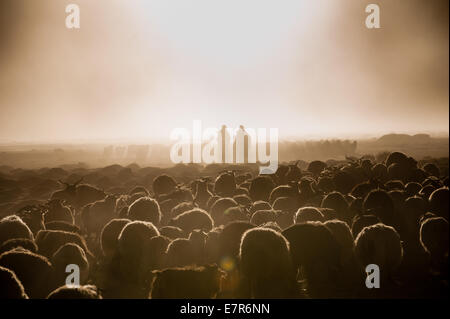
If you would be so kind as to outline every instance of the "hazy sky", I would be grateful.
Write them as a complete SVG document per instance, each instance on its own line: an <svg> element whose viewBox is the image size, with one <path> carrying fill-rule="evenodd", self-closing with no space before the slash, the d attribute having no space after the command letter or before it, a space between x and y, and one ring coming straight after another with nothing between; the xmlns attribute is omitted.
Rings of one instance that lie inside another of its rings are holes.
<svg viewBox="0 0 450 319"><path fill-rule="evenodd" d="M125 138L168 139L171 129L178 127L191 128L193 119L202 119L204 126L239 125L255 128L277 127L281 137L352 137L397 132L448 132L449 94L448 0L359 1L353 0L154 0L79 0L65 1L43 0L0 0L0 140L34 141ZM81 11L81 30L68 30L65 26L65 6L71 2L79 4ZM381 30L366 29L364 22L367 15L364 8L370 3L378 3L381 9Z"/></svg>

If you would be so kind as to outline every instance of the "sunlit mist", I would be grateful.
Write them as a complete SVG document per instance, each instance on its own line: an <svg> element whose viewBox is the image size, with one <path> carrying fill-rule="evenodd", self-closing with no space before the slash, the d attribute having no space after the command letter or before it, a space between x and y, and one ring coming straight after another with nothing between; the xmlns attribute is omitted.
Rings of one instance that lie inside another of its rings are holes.
<svg viewBox="0 0 450 319"><path fill-rule="evenodd" d="M394 132L448 134L448 1L436 1L425 6L424 1L377 1L381 9L381 29L371 31L364 26L366 1L302 0L277 1L273 0L230 1L184 0L159 1L119 0L75 1L81 8L81 29L71 31L64 26L66 2L46 0L40 1L2 0L0 6L0 140L20 141L128 139L168 140L172 129L178 127L191 128L193 120L201 120L204 126L219 127L223 124L234 127L241 125L256 128L279 128L280 137L310 138L315 137L353 137L384 134Z"/></svg>

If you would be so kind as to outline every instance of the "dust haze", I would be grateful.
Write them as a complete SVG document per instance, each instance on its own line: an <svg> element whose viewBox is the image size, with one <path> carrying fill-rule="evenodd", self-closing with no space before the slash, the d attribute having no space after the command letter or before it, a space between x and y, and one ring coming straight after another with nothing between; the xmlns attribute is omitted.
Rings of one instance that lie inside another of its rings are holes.
<svg viewBox="0 0 450 319"><path fill-rule="evenodd" d="M178 127L190 128L194 119L201 119L206 126L220 127L223 123L234 128L242 124L249 127L278 127L282 139L303 139L379 137L389 133L425 134L448 137L448 1L378 1L381 11L381 29L369 30L365 26L365 1L285 1L281 4L271 1L246 1L245 5L237 1L175 1L165 4L161 1L77 1L81 10L81 29L71 30L65 28L65 2L6 0L0 3L0 140L5 143L25 142L42 143L56 142L141 141L156 143L167 142L171 129Z"/></svg>

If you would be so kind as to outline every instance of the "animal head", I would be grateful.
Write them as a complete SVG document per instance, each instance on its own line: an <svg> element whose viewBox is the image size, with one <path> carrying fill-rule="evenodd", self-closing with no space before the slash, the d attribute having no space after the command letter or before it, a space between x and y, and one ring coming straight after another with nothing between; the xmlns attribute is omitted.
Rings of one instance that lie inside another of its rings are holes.
<svg viewBox="0 0 450 319"><path fill-rule="evenodd" d="M68 192L75 193L76 189L77 186L83 181L83 177L82 176L79 180L74 183L70 184L71 183L64 182L60 180L57 181L62 185L65 186L64 190Z"/></svg>

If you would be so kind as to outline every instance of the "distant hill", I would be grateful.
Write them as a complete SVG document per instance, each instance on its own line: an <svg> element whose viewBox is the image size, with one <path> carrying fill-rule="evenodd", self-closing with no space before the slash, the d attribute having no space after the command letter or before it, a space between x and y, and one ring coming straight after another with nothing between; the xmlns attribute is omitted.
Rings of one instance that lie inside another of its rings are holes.
<svg viewBox="0 0 450 319"><path fill-rule="evenodd" d="M400 145L415 144L419 144L430 143L432 139L428 134L418 134L414 135L402 134L386 134L388 135L384 135L377 140L377 142L382 144L389 145Z"/></svg>

